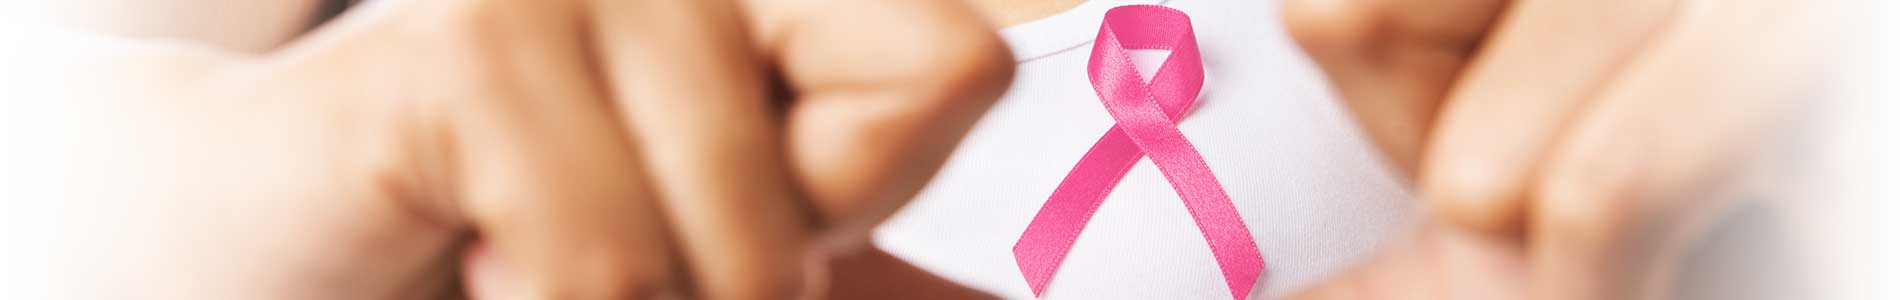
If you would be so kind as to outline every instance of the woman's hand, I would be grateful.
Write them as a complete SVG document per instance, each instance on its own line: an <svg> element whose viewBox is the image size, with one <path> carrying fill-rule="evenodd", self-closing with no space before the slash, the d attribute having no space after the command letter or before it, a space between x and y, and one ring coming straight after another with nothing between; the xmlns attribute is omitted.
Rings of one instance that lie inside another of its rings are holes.
<svg viewBox="0 0 1900 300"><path fill-rule="evenodd" d="M82 298L287 298L338 299L434 297L451 291L464 247L471 242L493 250L470 260L473 267L502 265L516 282L474 289L482 298L643 299L683 296L699 299L784 299L817 294L828 275L813 262L856 250L871 226L893 211L925 182L965 131L1006 86L1012 63L988 26L955 1L715 1L473 0L469 1L375 1L274 53L259 57L177 47L145 47L76 54L69 82L86 82L88 95L76 98L74 179L95 187L77 192L61 262L68 291ZM848 259L841 267L887 270L894 260Z"/></svg>
<svg viewBox="0 0 1900 300"><path fill-rule="evenodd" d="M1435 220L1417 240L1362 270L1311 290L1307 299L1522 299L1637 299L1667 297L1677 257L1728 203L1701 201L1771 131L1795 116L1800 92L1816 83L1830 49L1841 43L1836 22L1846 16L1843 2L1820 1L1482 0L1402 1L1377 0L1288 0L1284 13L1289 31L1326 72L1375 143L1412 177Z"/></svg>

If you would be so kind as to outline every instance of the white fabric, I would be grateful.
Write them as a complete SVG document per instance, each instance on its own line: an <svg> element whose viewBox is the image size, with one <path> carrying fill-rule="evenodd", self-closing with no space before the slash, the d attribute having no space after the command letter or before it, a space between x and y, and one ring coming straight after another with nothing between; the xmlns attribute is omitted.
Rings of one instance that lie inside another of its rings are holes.
<svg viewBox="0 0 1900 300"><path fill-rule="evenodd" d="M1185 11L1193 21L1203 53L1207 79L1201 100L1178 125L1203 155L1228 192L1257 241L1268 268L1252 291L1252 299L1275 299L1352 265L1415 222L1418 214L1403 185L1361 133L1318 72L1282 31L1275 1L1176 0L1165 4ZM1058 182L1112 122L1092 90L1083 67L1103 12L1114 6L1155 2L1098 0L1045 19L1005 29L1003 34L1020 62L1012 88L974 128L940 172L916 200L876 232L877 245L932 272L1013 300L1034 298L1013 260L1011 248ZM1180 200L1152 163L1142 160L1109 195L1047 287L1045 299L1231 299L1213 257ZM1157 52L1139 55L1144 62L1166 54Z"/></svg>

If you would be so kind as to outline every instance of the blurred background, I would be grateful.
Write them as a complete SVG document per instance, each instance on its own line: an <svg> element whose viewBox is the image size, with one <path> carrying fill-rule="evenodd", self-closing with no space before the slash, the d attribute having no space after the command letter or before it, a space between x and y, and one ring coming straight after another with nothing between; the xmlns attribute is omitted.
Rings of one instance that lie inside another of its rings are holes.
<svg viewBox="0 0 1900 300"><path fill-rule="evenodd" d="M1761 184L1780 186L1774 194L1803 200L1787 207L1748 210L1768 215L1746 215L1742 219L1777 220L1725 226L1709 243L1718 246L1768 234L1770 246L1730 253L1787 257L1796 262L1758 260L1751 257L1702 256L1691 264L1711 266L1703 271L1734 274L1754 283L1784 281L1787 274L1811 274L1810 288L1829 299L1900 299L1900 240L1900 171L1900 1L1873 0L1861 23L1860 44L1843 80L1814 95L1817 101L1838 104L1822 107L1814 126L1800 129L1805 146L1785 153L1802 161L1801 173L1762 179ZM120 13L101 18L71 19L56 13L64 0L10 0L0 7L0 242L0 299L49 299L47 274L60 270L45 259L55 248L50 242L58 231L50 218L69 208L60 201L68 186L58 158L70 147L61 138L67 126L86 126L61 121L68 112L56 95L61 89L85 89L89 87L52 80L57 70L40 59L64 53L60 45L74 45L74 28L106 29L136 36L187 36L237 49L261 51L290 38L298 29L263 26L162 26L184 31L157 31L149 22L218 18L154 1L143 7L92 8ZM343 7L332 5L293 7L270 4L268 0L241 1L195 0L203 3L241 7L218 14L322 15L338 13ZM1686 287L1717 299L1740 298L1720 293L1743 290L1722 288L1737 282L1690 282ZM279 35L253 33L278 31ZM172 16L162 20L153 15Z"/></svg>

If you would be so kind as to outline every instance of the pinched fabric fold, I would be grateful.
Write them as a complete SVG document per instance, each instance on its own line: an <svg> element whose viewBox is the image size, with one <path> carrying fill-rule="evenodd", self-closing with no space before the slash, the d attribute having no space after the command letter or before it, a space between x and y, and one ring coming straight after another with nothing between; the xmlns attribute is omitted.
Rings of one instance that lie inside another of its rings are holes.
<svg viewBox="0 0 1900 300"><path fill-rule="evenodd" d="M1265 266L1255 241L1228 196L1200 154L1175 124L1197 100L1205 76L1194 34L1186 13L1158 5L1132 5L1113 8L1106 13L1087 65L1087 73L1097 95L1115 123L1076 164L1037 213L1013 249L1018 266L1032 290L1039 298L1085 225L1116 184L1144 155L1152 160L1182 200L1210 248L1234 298L1244 299ZM1127 51L1143 49L1171 51L1151 80L1144 81Z"/></svg>

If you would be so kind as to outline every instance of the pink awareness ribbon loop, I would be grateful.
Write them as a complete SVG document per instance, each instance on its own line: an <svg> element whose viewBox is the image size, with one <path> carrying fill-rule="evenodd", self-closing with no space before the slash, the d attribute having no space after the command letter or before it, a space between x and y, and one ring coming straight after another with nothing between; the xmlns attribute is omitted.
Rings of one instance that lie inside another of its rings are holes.
<svg viewBox="0 0 1900 300"><path fill-rule="evenodd" d="M1081 158L1034 217L1013 250L1022 275L1038 297L1088 221L1110 191L1144 154L1151 159L1181 198L1212 251L1234 299L1244 299L1265 265L1254 240L1230 199L1197 150L1174 124L1198 97L1204 77L1200 56L1188 17L1180 10L1154 5L1128 5L1107 11L1087 66L1089 78L1105 108L1116 122ZM1128 53L1129 49L1172 50L1150 82L1144 82Z"/></svg>

